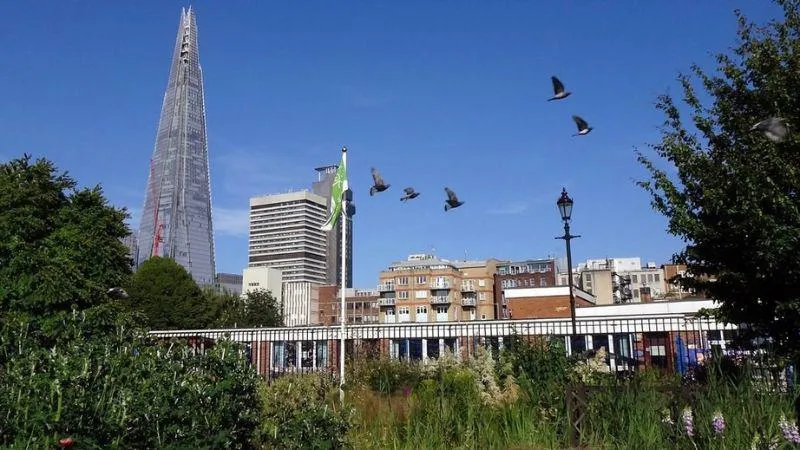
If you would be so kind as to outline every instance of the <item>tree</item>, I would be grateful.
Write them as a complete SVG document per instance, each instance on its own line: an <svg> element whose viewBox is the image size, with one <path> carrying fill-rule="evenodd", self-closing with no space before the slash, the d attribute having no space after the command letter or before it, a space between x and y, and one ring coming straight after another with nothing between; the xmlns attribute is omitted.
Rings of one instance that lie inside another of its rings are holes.
<svg viewBox="0 0 800 450"><path fill-rule="evenodd" d="M279 327L283 326L283 319L281 307L269 291L263 290L250 291L246 294L245 313L245 320L246 326L259 327Z"/></svg>
<svg viewBox="0 0 800 450"><path fill-rule="evenodd" d="M800 130L800 17L798 0L777 0L784 13L783 21L771 21L767 26L759 27L748 21L740 11L734 11L738 21L738 43L732 55L720 54L716 56L719 74L710 74L694 64L691 71L711 101L704 103L694 87L692 77L683 74L678 77L683 89L683 104L692 123L686 124L682 118L686 115L669 94L660 97L656 107L666 115L661 142L652 147L657 155L673 164L677 172L677 181L652 160L637 151L638 159L650 173L652 179L638 183L651 194L653 207L668 218L668 232L684 239L686 247L672 259L685 264L693 277L679 279L683 286L705 291L722 304L714 313L726 322L749 325L752 334L771 338L779 352L790 355L800 349L800 187L800 137L795 135L783 142L775 143L750 130L754 124L768 117L784 117L791 130Z"/></svg>
<svg viewBox="0 0 800 450"><path fill-rule="evenodd" d="M65 172L60 173L52 162L42 158L33 162L28 154L0 165L0 321L4 324L9 321L24 322L43 333L43 337L55 338L60 332L58 324L65 314L97 308L113 312L109 318L105 313L98 314L112 321L116 319L115 302L106 295L108 289L125 283L131 272L131 260L121 239L131 233L124 222L128 215L126 211L109 205L100 187L78 189L76 181Z"/></svg>
<svg viewBox="0 0 800 450"><path fill-rule="evenodd" d="M216 325L222 327L236 327L240 328L257 327L279 327L283 326L281 307L270 291L262 290L249 291L244 297L229 293L211 293L214 299L217 320Z"/></svg>
<svg viewBox="0 0 800 450"><path fill-rule="evenodd" d="M133 276L128 291L130 297L129 302L133 309L144 314L148 318L147 322L150 327L157 330L206 328L213 322L215 312L210 300L185 269L172 259L155 256L144 261Z"/></svg>

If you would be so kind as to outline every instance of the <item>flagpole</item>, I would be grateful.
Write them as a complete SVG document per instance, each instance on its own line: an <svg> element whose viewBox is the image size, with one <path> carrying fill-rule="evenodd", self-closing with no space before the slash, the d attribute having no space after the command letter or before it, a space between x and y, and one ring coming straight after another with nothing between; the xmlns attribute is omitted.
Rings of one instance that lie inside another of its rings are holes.
<svg viewBox="0 0 800 450"><path fill-rule="evenodd" d="M340 384L339 388L340 394L340 400L343 405L344 401L345 365L346 302L346 276L347 272L346 267L347 245L348 190L349 188L346 175L346 159L347 151L346 147L342 147L342 157L341 164L343 164L345 169L345 178L343 182L342 196L341 225L342 232L341 247L341 272L340 299L341 305L340 322L340 360L339 364L340 374Z"/></svg>

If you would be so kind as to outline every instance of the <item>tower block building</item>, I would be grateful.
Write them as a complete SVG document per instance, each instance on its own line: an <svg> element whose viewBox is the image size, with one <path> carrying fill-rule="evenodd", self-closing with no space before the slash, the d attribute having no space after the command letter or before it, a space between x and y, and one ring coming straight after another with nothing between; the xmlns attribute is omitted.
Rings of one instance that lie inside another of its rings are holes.
<svg viewBox="0 0 800 450"><path fill-rule="evenodd" d="M153 255L172 258L186 269L200 285L213 285L215 278L215 252L213 238L209 165L202 71L199 63L198 40L195 12L191 8L182 10L166 92L164 96L155 145L151 160L138 238L139 246L138 265Z"/></svg>

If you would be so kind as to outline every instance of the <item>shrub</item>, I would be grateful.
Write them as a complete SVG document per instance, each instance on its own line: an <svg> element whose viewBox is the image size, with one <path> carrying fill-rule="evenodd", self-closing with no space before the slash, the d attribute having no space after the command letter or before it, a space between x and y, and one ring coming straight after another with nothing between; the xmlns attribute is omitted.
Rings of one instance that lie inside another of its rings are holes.
<svg viewBox="0 0 800 450"><path fill-rule="evenodd" d="M72 437L81 448L160 448L174 446L197 448L217 447L248 448L257 423L258 402L256 395L257 376L236 343L219 342L203 356L197 355L182 342L149 345L144 335L130 333L123 329L104 337L83 338L84 313L74 313L61 323L70 338L49 349L40 347L27 331L27 324L6 322L2 331L4 359L0 381L0 410L7 411L0 416L0 445L28 446L34 444L40 448L54 445L61 438Z"/></svg>
<svg viewBox="0 0 800 450"><path fill-rule="evenodd" d="M284 449L307 448L319 449L332 448L336 449L345 447L345 436L351 425L352 414L349 408L338 407L337 402L331 401L338 391L330 378L320 374L305 374L301 375L291 374L280 378L271 385L262 384L259 390L261 402L261 425L258 432L258 441L266 448L279 448Z"/></svg>

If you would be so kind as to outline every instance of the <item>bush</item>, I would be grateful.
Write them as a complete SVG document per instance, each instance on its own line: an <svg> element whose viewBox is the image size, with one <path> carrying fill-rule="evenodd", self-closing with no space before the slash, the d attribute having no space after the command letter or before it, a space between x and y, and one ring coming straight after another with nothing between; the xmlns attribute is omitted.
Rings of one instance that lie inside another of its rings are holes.
<svg viewBox="0 0 800 450"><path fill-rule="evenodd" d="M270 385L263 384L259 390L261 402L261 423L258 433L258 442L266 448L294 449L299 448L326 449L336 449L345 447L345 436L351 425L352 414L348 408L338 407L338 401L333 401L338 392L331 379L321 374L306 374L300 375L292 374L280 378Z"/></svg>
<svg viewBox="0 0 800 450"><path fill-rule="evenodd" d="M62 325L71 338L49 349L39 347L28 331L27 323L6 322L2 329L4 362L0 379L0 411L5 411L0 417L0 444L24 447L35 444L39 448L53 446L61 438L72 437L81 448L160 448L171 446L198 448L220 447L248 448L257 423L258 403L256 394L257 376L238 345L228 342L219 342L202 357L182 343L175 342L150 345L143 334L130 333L120 327L115 334L87 339L83 337L84 313L75 313L64 319Z"/></svg>

